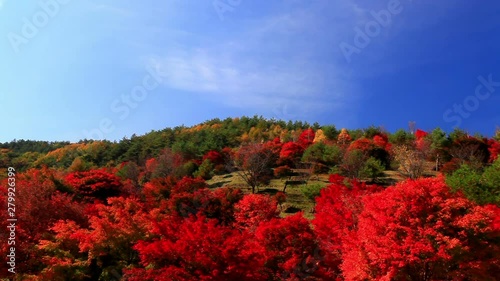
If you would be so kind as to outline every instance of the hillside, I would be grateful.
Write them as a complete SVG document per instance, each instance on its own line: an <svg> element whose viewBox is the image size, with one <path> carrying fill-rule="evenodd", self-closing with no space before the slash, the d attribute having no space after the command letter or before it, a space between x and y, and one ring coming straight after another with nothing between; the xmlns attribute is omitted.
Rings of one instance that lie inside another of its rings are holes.
<svg viewBox="0 0 500 281"><path fill-rule="evenodd" d="M0 220L9 223L9 236L2 234L6 243L0 244L0 253L4 258L0 279L16 269L18 280L289 280L378 279L387 274L432 275L439 279L464 275L469 280L492 280L500 271L500 186L499 133L493 138L475 137L457 129L448 135L438 128L430 132L401 130L391 133L375 127L352 130L338 130L335 126L270 120L255 116L221 120L211 120L195 126L168 128L117 142L85 140L75 143L18 140L1 145L0 164L2 172L0 197L9 211L0 213ZM384 253L380 257L369 253Z"/></svg>

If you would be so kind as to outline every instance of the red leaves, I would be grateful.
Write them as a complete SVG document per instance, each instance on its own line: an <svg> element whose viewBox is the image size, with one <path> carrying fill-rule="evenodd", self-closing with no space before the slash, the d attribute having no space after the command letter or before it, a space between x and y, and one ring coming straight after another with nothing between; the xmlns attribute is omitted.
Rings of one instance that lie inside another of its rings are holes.
<svg viewBox="0 0 500 281"><path fill-rule="evenodd" d="M344 247L342 270L347 280L372 279L398 279L408 275L413 279L423 278L422 276L433 276L433 279L459 278L481 279L477 275L488 276L491 265L498 265L498 246L491 242L499 237L490 227L493 221L493 213L483 207L476 206L465 198L451 194L448 188L441 179L424 179L416 181L407 181L378 193L363 198L364 209L359 215L358 226L351 231Z"/></svg>
<svg viewBox="0 0 500 281"><path fill-rule="evenodd" d="M338 175L331 175L330 180L331 184L325 188L321 190L321 194L316 200L316 215L313 223L322 249L326 252L325 257L324 265L330 273L330 278L334 278L338 277L339 271L339 266L342 260L343 246L349 235L349 231L356 229L359 214L363 211L362 198L367 195L382 189L380 187L372 185L367 185L354 180L349 180Z"/></svg>
<svg viewBox="0 0 500 281"><path fill-rule="evenodd" d="M85 197L90 198L88 197L104 200L109 197L117 196L121 192L122 184L119 178L113 174L109 173L104 170L92 170L85 172L78 172L70 173L66 178L66 182L74 188L77 193Z"/></svg>
<svg viewBox="0 0 500 281"><path fill-rule="evenodd" d="M415 133L415 136L417 140L424 138L428 135L428 132L422 131L424 130L417 129Z"/></svg>
<svg viewBox="0 0 500 281"><path fill-rule="evenodd" d="M496 140L492 139L489 139L487 142L488 146L488 150L490 154L489 163L492 163L497 159L500 152L500 142Z"/></svg>
<svg viewBox="0 0 500 281"><path fill-rule="evenodd" d="M266 258L266 267L272 271L274 276L282 279L279 280L303 280L310 276L314 275L321 257L314 233L310 227L309 222L299 213L282 219L275 218L269 221L265 221L261 223L255 232L255 236L259 244L263 246L265 250L264 254Z"/></svg>
<svg viewBox="0 0 500 281"><path fill-rule="evenodd" d="M203 217L193 217L182 221L165 221L161 224L169 224L168 228L163 226L160 240L149 242L144 241L137 244L135 248L140 254L141 262L143 266L152 268L151 270L139 269L132 271L127 271L126 276L130 280L263 280L262 273L258 270L263 264L262 249L244 233L226 226L219 226L216 220L207 220ZM162 279L150 275L151 271L161 273Z"/></svg>
<svg viewBox="0 0 500 281"><path fill-rule="evenodd" d="M304 151L304 148L300 145L294 142L288 142L283 145L279 155L280 163L284 164L288 164L292 166L294 165L294 163L298 161L302 155Z"/></svg>
<svg viewBox="0 0 500 281"><path fill-rule="evenodd" d="M300 135L297 142L304 150L313 143L315 137L315 133L313 129L311 128L307 128L309 129L304 130Z"/></svg>
<svg viewBox="0 0 500 281"><path fill-rule="evenodd" d="M224 157L221 153L212 150L212 151L207 152L203 157L202 159L203 161L207 159L209 160L215 165L223 164L224 162Z"/></svg>
<svg viewBox="0 0 500 281"><path fill-rule="evenodd" d="M357 149L362 151L366 153L367 152L373 148L373 146L372 141L366 138L361 138L356 140L349 145L348 150L351 151Z"/></svg>
<svg viewBox="0 0 500 281"><path fill-rule="evenodd" d="M376 147L384 149L389 152L392 145L389 142L387 135L383 134L378 134L373 137L373 143Z"/></svg>
<svg viewBox="0 0 500 281"><path fill-rule="evenodd" d="M243 197L243 199L235 205L235 209L234 216L236 221L235 223L238 228L245 229L254 230L260 222L268 221L278 216L277 206L277 202L268 196L254 194L250 194Z"/></svg>

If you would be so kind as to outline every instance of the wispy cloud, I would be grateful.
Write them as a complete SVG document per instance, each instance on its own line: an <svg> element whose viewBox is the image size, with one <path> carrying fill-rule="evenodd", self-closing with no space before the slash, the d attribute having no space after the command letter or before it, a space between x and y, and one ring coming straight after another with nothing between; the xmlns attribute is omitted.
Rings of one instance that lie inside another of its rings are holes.
<svg viewBox="0 0 500 281"><path fill-rule="evenodd" d="M168 77L164 81L165 86L174 89L186 91L216 99L231 106L238 107L266 109L270 110L278 106L286 106L290 108L299 108L304 111L341 110L346 107L346 103L356 99L358 94L350 83L349 78L342 66L336 64L335 60L320 60L316 52L329 52L341 31L346 26L351 26L351 22L363 13L361 9L346 2L338 13L339 20L332 23L326 19L332 15L317 15L324 7L320 5L312 7L289 10L279 14L269 15L263 18L245 20L237 35L203 41L203 46L178 45L167 47L164 54L157 56L150 56L147 61L148 66L161 67ZM345 10L354 16L344 20ZM332 27L331 31L325 32L325 26ZM329 5L327 1L322 5Z"/></svg>
<svg viewBox="0 0 500 281"><path fill-rule="evenodd" d="M4 3L8 0L0 0L0 9L3 8Z"/></svg>

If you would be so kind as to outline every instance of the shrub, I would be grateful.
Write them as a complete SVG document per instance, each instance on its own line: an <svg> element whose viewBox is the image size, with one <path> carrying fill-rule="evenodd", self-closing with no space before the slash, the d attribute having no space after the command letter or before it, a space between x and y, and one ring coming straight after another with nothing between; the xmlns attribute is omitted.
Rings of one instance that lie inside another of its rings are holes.
<svg viewBox="0 0 500 281"><path fill-rule="evenodd" d="M300 187L301 192L303 193L305 197L306 197L312 201L314 201L316 197L320 195L320 191L324 188L324 185L320 184L307 184L309 185L304 185Z"/></svg>
<svg viewBox="0 0 500 281"><path fill-rule="evenodd" d="M375 157L370 157L365 163L360 172L360 173L362 177L369 178L373 181L374 181L379 177L383 176L384 174L385 167L381 162L381 161L374 158Z"/></svg>
<svg viewBox="0 0 500 281"><path fill-rule="evenodd" d="M469 199L481 204L487 204L491 203L500 204L500 165L496 164L486 168L483 174L468 165L464 164L453 173L446 178L446 182L455 192L460 191Z"/></svg>
<svg viewBox="0 0 500 281"><path fill-rule="evenodd" d="M481 184L484 185L483 193L489 194L487 202L499 204L500 202L500 160L497 159L491 166L487 167L482 175L481 180Z"/></svg>
<svg viewBox="0 0 500 281"><path fill-rule="evenodd" d="M194 174L195 177L200 177L206 180L208 180L212 178L213 176L213 169L214 165L212 163L209 159L205 159L207 160L204 160L198 169Z"/></svg>

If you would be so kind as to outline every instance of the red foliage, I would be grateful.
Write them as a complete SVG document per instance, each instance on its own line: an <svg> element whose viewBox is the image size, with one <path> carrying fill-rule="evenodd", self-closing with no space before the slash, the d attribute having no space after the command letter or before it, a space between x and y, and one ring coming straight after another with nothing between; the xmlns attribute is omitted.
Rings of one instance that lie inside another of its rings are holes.
<svg viewBox="0 0 500 281"><path fill-rule="evenodd" d="M87 274L91 276L97 272L116 267L116 260L130 264L137 263L137 253L132 247L136 242L147 238L151 230L149 214L145 212L143 205L135 199L118 197L108 199L108 205L98 203L91 206L93 210L89 216L89 226L83 226L71 220L62 220L56 223L50 229L56 234L49 240L41 241L38 247L46 253L39 258L46 264L45 273L39 277L47 278L51 277L51 280L61 280L76 279L72 272L78 272L82 265L87 265L89 270ZM89 279L97 280L98 275Z"/></svg>
<svg viewBox="0 0 500 281"><path fill-rule="evenodd" d="M489 163L493 163L498 157L498 155L500 152L500 142L494 139L490 139L487 141L488 147L488 149L490 154Z"/></svg>
<svg viewBox="0 0 500 281"><path fill-rule="evenodd" d="M202 159L203 161L207 159L209 160L215 165L223 164L224 162L224 158L222 154L216 151L212 150L210 151L209 151L204 155Z"/></svg>
<svg viewBox="0 0 500 281"><path fill-rule="evenodd" d="M146 161L145 166L147 172L151 173L155 170L157 165L158 165L156 158L151 158Z"/></svg>
<svg viewBox="0 0 500 281"><path fill-rule="evenodd" d="M363 138L358 139L351 143L348 148L349 151L356 150L360 150L364 152L366 152L370 151L373 147L374 146L373 142L369 139L363 137Z"/></svg>
<svg viewBox="0 0 500 281"><path fill-rule="evenodd" d="M197 190L207 188L208 186L205 181L201 178L196 178L184 177L176 183L172 190L172 193L181 193L186 192L191 193Z"/></svg>
<svg viewBox="0 0 500 281"><path fill-rule="evenodd" d="M304 151L304 148L298 144L294 142L288 142L283 145L281 150L279 156L280 163L284 164L288 164L292 165L299 160Z"/></svg>
<svg viewBox="0 0 500 281"><path fill-rule="evenodd" d="M273 154L278 155L279 155L283 145L279 137L277 137L271 141L268 141L263 144L263 147L268 149L272 151Z"/></svg>
<svg viewBox="0 0 500 281"><path fill-rule="evenodd" d="M428 135L428 132L422 131L424 130L417 129L415 133L415 136L417 140L424 138Z"/></svg>
<svg viewBox="0 0 500 281"><path fill-rule="evenodd" d="M9 245L7 226L11 222L7 222L7 198L7 191L12 192L14 189L8 190L7 180L2 181L0 192L0 199L5 208L0 213L0 218L4 223L0 232L0 237L4 237L4 243L0 243L0 252L2 264L0 266L0 278L4 278L9 273L6 268L6 257L11 247L15 247L16 263L15 268L16 272L26 274L37 273L42 263L40 250L36 246L39 241L50 234L49 227L60 219L71 219L82 223L86 222L82 206L72 200L72 196L57 191L56 182L60 181L59 177L55 171L44 168L37 170L29 170L24 173L16 175L16 184L14 192L15 196L11 196L15 201L9 202L15 205L10 207L15 208L15 217L17 220L15 223L15 244Z"/></svg>
<svg viewBox="0 0 500 281"><path fill-rule="evenodd" d="M478 206L459 195L452 194L442 178L402 182L379 193L367 196L363 200L364 209L359 216L358 226L350 231L350 239L344 240L342 270L346 280L412 280L493 280L500 274L500 245L494 241L500 238L500 232L491 228L495 213L489 208Z"/></svg>
<svg viewBox="0 0 500 281"><path fill-rule="evenodd" d="M281 280L303 280L314 275L321 257L314 233L310 226L309 221L304 218L301 213L281 219L275 218L259 225L255 232L255 236L259 244L265 249L264 253L266 262L265 261L266 268L272 272L272 276Z"/></svg>
<svg viewBox="0 0 500 281"><path fill-rule="evenodd" d="M431 148L431 141L425 138L420 138L416 140L415 141L415 145L417 149L425 153L429 152Z"/></svg>
<svg viewBox="0 0 500 281"><path fill-rule="evenodd" d="M378 134L373 137L373 143L376 147L384 149L387 151L390 151L391 145L389 142L387 135L383 134Z"/></svg>
<svg viewBox="0 0 500 281"><path fill-rule="evenodd" d="M143 189L143 193L148 201L150 203L159 201L160 200L169 198L171 194L173 186L175 186L176 182L175 178L171 177L166 177L164 178L157 178L152 180L144 185Z"/></svg>
<svg viewBox="0 0 500 281"><path fill-rule="evenodd" d="M134 247L139 253L142 265L148 269L125 270L125 276L126 280L219 280L265 280L265 276L260 269L264 265L263 249L245 233L228 227L218 225L216 220L207 220L202 217L192 217L186 220L167 219L157 224L152 233L160 238L152 241L141 241Z"/></svg>
<svg viewBox="0 0 500 281"><path fill-rule="evenodd" d="M243 199L236 204L235 207L234 218L235 216L235 223L238 228L245 229L254 230L260 222L268 221L278 216L277 206L277 202L273 198L263 195L251 194L243 197Z"/></svg>
<svg viewBox="0 0 500 281"><path fill-rule="evenodd" d="M117 196L120 192L123 185L120 180L116 175L109 173L104 170L89 170L91 171L80 172L76 172L68 174L66 178L66 182L73 187L78 194L88 198L94 198L104 200L109 197Z"/></svg>
<svg viewBox="0 0 500 281"><path fill-rule="evenodd" d="M315 133L313 129L311 128L307 128L309 129L304 130L300 135L297 142L304 150L308 147L313 143L315 137Z"/></svg>
<svg viewBox="0 0 500 281"><path fill-rule="evenodd" d="M217 219L220 224L225 225L231 225L234 221L234 212L235 204L243 198L243 195L240 189L224 188L218 189L212 193L207 187L191 192L174 193L170 199L165 203L172 216L184 218L191 216L201 215L210 219Z"/></svg>
<svg viewBox="0 0 500 281"><path fill-rule="evenodd" d="M381 190L381 187L374 185L367 185L354 180L350 180L339 175L331 175L330 180L331 184L325 188L321 190L321 195L316 198L316 215L313 221L320 245L325 252L325 257L324 264L326 275L330 278L338 278L340 273L339 267L342 260L343 244L350 231L357 227L357 218L363 209L362 198L367 195L375 192Z"/></svg>

